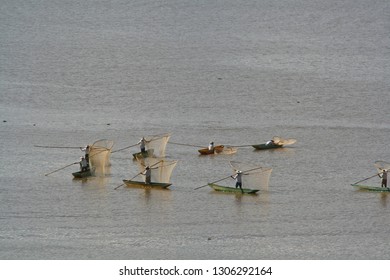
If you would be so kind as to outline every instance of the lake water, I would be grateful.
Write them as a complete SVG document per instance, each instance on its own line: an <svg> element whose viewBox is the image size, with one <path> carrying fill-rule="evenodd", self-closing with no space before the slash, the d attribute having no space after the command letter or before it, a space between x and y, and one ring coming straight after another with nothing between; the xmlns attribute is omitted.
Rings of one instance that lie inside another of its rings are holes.
<svg viewBox="0 0 390 280"><path fill-rule="evenodd" d="M0 172L0 259L348 259L389 259L390 193L357 192L350 184L376 174L375 160L390 161L390 97L390 2L385 0L308 1L304 0L254 1L212 0L189 1L115 1L2 0L0 24L0 133L2 142ZM137 173L131 154L138 151L138 146L111 155L111 173L103 178L91 178L85 181L73 180L72 173L79 168L74 165L49 175L43 175L78 160L82 153L79 149L38 148L34 145L81 147L100 139L114 140L114 150L135 144L142 136L171 133L171 142L207 146L210 141L227 145L261 144L276 135L297 140L294 145L279 150L257 151L250 147L241 147L234 155L199 156L196 147L168 144L166 152L168 158L180 160L171 178L172 184L169 190L150 190L116 187ZM232 174L228 163L232 160L273 167L268 191L262 191L255 196L218 193L208 187L193 189ZM365 183L381 185L377 177Z"/></svg>

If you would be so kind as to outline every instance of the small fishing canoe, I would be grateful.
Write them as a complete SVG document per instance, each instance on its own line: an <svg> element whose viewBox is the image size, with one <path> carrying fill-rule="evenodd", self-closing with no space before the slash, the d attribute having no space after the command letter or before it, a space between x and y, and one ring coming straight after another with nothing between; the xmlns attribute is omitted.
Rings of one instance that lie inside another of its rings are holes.
<svg viewBox="0 0 390 280"><path fill-rule="evenodd" d="M253 145L251 146L258 150L273 149L281 148L284 146L282 145L272 143L266 144L268 143L264 143L262 144Z"/></svg>
<svg viewBox="0 0 390 280"><path fill-rule="evenodd" d="M224 149L224 145L217 145L219 146L215 146L214 149L210 150L207 148L199 149L198 152L202 155L208 155L217 153L221 153Z"/></svg>
<svg viewBox="0 0 390 280"><path fill-rule="evenodd" d="M150 149L143 152L133 153L133 159L142 158L152 157L154 153L154 149Z"/></svg>
<svg viewBox="0 0 390 280"><path fill-rule="evenodd" d="M152 182L148 184L144 183L146 182L139 181L127 180L123 180L123 181L127 187L131 187L146 188L167 188L172 185L170 184L172 183L164 183Z"/></svg>
<svg viewBox="0 0 390 280"><path fill-rule="evenodd" d="M91 171L90 169L86 171L80 171L72 173L73 177L78 179L82 178L85 178L93 176L93 171Z"/></svg>
<svg viewBox="0 0 390 280"><path fill-rule="evenodd" d="M356 184L353 184L351 185L359 189L360 190L376 192L390 192L390 188L379 187L378 185L378 187L374 186L360 185Z"/></svg>
<svg viewBox="0 0 390 280"><path fill-rule="evenodd" d="M241 193L250 194L254 194L258 192L260 190L254 189L245 189L245 188L241 190L240 188L230 187L218 185L213 183L209 183L208 185L216 191L226 192Z"/></svg>

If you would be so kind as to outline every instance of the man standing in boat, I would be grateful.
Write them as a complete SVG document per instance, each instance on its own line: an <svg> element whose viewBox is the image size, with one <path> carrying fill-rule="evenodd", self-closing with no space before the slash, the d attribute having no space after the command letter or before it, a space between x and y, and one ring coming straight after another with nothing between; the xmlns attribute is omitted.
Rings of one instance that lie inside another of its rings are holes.
<svg viewBox="0 0 390 280"><path fill-rule="evenodd" d="M146 149L145 147L147 141L146 140L143 136L141 139L137 144L140 144L140 147L141 153L145 153Z"/></svg>
<svg viewBox="0 0 390 280"><path fill-rule="evenodd" d="M212 151L214 150L214 142L210 142L210 143L208 147L209 150Z"/></svg>
<svg viewBox="0 0 390 280"><path fill-rule="evenodd" d="M142 171L142 175L146 176L145 177L145 184L150 184L151 182L151 168L148 166L147 165L145 169L143 173Z"/></svg>
<svg viewBox="0 0 390 280"><path fill-rule="evenodd" d="M88 171L89 167L89 165L86 159L84 158L86 157L80 157L80 169L82 172L87 171Z"/></svg>
<svg viewBox="0 0 390 280"><path fill-rule="evenodd" d="M235 187L238 188L238 187L240 188L242 193L243 193L242 186L242 171L238 170L237 170L235 175L230 177L232 177L232 178L236 180L236 184Z"/></svg>
<svg viewBox="0 0 390 280"><path fill-rule="evenodd" d="M89 161L90 146L89 145L85 146L87 147L81 148L80 149L85 152L85 159L88 163Z"/></svg>
<svg viewBox="0 0 390 280"><path fill-rule="evenodd" d="M377 175L381 178L382 178L381 187L383 187L387 188L387 174L388 170L384 169L383 168L382 176L379 174Z"/></svg>

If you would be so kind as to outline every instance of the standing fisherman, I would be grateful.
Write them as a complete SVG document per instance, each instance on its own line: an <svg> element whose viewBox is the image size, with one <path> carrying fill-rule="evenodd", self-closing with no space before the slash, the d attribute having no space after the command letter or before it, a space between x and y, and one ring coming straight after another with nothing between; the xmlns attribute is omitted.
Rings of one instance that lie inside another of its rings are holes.
<svg viewBox="0 0 390 280"><path fill-rule="evenodd" d="M209 150L212 151L214 150L214 142L210 142L210 143L208 147Z"/></svg>
<svg viewBox="0 0 390 280"><path fill-rule="evenodd" d="M151 168L148 166L147 165L145 169L143 173L142 171L142 175L146 176L145 177L145 184L150 184L151 182Z"/></svg>
<svg viewBox="0 0 390 280"><path fill-rule="evenodd" d="M84 157L80 157L80 163L79 161L80 167L80 171L85 172L83 171L88 171L89 169L89 165L87 161Z"/></svg>
<svg viewBox="0 0 390 280"><path fill-rule="evenodd" d="M143 136L141 139L137 144L140 144L141 153L145 153L146 150L145 147L147 141L146 140Z"/></svg>
<svg viewBox="0 0 390 280"><path fill-rule="evenodd" d="M384 169L383 168L382 176L381 176L378 174L379 177L382 178L381 187L383 187L387 188L387 174L388 170Z"/></svg>
<svg viewBox="0 0 390 280"><path fill-rule="evenodd" d="M242 193L243 193L242 186L242 171L238 170L237 170L235 175L230 177L232 177L232 178L236 180L236 184L235 187L238 188L238 187L240 188Z"/></svg>
<svg viewBox="0 0 390 280"><path fill-rule="evenodd" d="M89 161L90 146L88 144L86 147L82 148L79 149L85 152L85 159L88 163Z"/></svg>

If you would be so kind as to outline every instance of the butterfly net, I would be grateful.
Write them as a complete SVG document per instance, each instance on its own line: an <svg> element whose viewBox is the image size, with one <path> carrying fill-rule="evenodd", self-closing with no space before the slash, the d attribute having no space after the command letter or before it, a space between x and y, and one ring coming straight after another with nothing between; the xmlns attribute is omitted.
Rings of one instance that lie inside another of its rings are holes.
<svg viewBox="0 0 390 280"><path fill-rule="evenodd" d="M156 157L165 157L165 154L166 146L169 140L170 136L170 134L163 134L159 135L149 136L145 137L146 143L145 145L147 150L152 151L153 151L153 156Z"/></svg>
<svg viewBox="0 0 390 280"><path fill-rule="evenodd" d="M144 171L147 165L151 168L151 181L153 182L164 183L169 183L173 171L178 161L174 160L167 160L163 158L150 158L152 157L144 158L138 158L137 156L137 162L139 170L140 173ZM141 176L144 177L144 175Z"/></svg>
<svg viewBox="0 0 390 280"><path fill-rule="evenodd" d="M257 189L266 190L268 189L270 176L273 168L264 167L252 164L245 163L234 161L230 161L231 166L235 172L239 170L243 172L242 180L243 188Z"/></svg>
<svg viewBox="0 0 390 280"><path fill-rule="evenodd" d="M237 152L237 148L228 146L224 146L224 148L222 150L218 151L216 151L216 153L221 154L225 154L225 155L229 154L233 154Z"/></svg>
<svg viewBox="0 0 390 280"><path fill-rule="evenodd" d="M374 164L378 172L378 173L382 173L384 169L385 170L390 170L390 163L383 161L376 161Z"/></svg>
<svg viewBox="0 0 390 280"><path fill-rule="evenodd" d="M280 145L284 145L282 146L294 144L297 140L292 138L286 139L280 138L282 137L275 136L271 139L273 140L275 144Z"/></svg>
<svg viewBox="0 0 390 280"><path fill-rule="evenodd" d="M103 176L104 175L108 172L108 168L110 164L109 162L111 153L111 150L113 146L113 141L104 139L103 140L99 140L93 143L90 147L89 158L89 160L90 168L95 171L93 172L97 175Z"/></svg>

